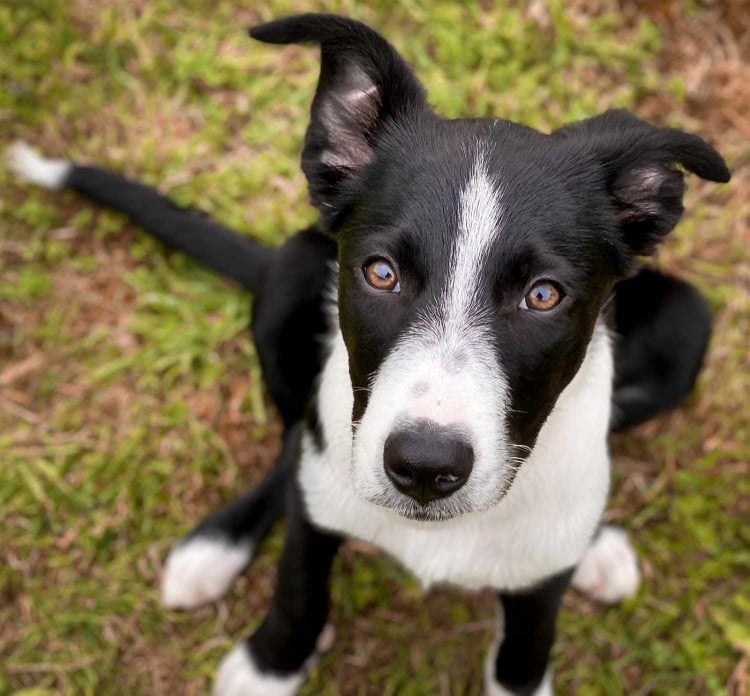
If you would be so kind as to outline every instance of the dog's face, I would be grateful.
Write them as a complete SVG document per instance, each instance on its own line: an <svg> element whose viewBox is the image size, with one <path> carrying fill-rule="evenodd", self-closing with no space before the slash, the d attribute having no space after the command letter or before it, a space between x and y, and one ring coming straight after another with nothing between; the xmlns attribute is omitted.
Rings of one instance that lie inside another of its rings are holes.
<svg viewBox="0 0 750 696"><path fill-rule="evenodd" d="M444 121L431 117L384 136L361 179L349 213L339 233L339 311L354 390L354 483L365 496L414 517L441 518L493 506L502 497L559 395L581 364L601 306L617 273L617 257L604 231L615 223L596 171L588 171L557 147L547 146L545 136L508 122ZM418 503L399 484L414 459L430 462L445 475L449 495ZM412 433L399 452L391 453L389 445L402 433ZM456 446L464 445L464 463L451 468ZM466 480L453 492L449 486Z"/></svg>
<svg viewBox="0 0 750 696"><path fill-rule="evenodd" d="M362 496L413 519L436 520L490 508L503 497L560 395L582 363L598 318L616 280L628 272L636 255L650 253L682 213L683 179L675 163L712 180L726 180L729 174L719 155L698 137L653 127L623 112L610 112L546 135L503 120L442 120L431 111L419 83L391 46L364 25L339 18L309 15L265 25L258 38L276 42L320 41L323 67L302 157L312 199L339 242L339 319L348 354L354 401L352 424L354 485Z"/></svg>

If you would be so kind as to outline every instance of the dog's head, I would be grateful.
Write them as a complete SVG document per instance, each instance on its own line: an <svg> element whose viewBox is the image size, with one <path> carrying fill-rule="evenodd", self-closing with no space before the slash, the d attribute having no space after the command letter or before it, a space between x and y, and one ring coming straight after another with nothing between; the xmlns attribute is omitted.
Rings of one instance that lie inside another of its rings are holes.
<svg viewBox="0 0 750 696"><path fill-rule="evenodd" d="M329 15L300 15L251 29L253 37L272 43L314 42L321 45L322 68L301 159L312 199L326 228L339 239L338 309L353 388L353 482L362 496L415 519L442 519L488 508L500 501L560 395L582 364L600 312L616 281L633 269L637 255L650 254L681 217L684 169L716 182L730 177L722 158L700 137L648 124L623 111L612 111L547 134L501 119L445 120L434 114L416 77L391 45L360 22Z"/></svg>

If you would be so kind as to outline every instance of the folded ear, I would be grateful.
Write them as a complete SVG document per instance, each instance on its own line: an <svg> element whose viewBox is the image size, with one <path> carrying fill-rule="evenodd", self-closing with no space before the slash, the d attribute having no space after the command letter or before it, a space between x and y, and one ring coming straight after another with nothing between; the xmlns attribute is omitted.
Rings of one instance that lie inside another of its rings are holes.
<svg viewBox="0 0 750 696"><path fill-rule="evenodd" d="M603 165L608 189L614 201L622 229L624 242L635 255L652 254L663 237L675 227L683 212L682 198L685 189L683 170L694 173L704 179L719 182L728 182L730 173L723 159L712 146L699 137L676 129L656 127L623 110L612 110L600 115L554 131L554 136L580 139L587 154Z"/></svg>
<svg viewBox="0 0 750 696"><path fill-rule="evenodd" d="M320 209L325 221L331 223L337 211L337 200L345 183L356 177L371 160L378 137L387 123L429 109L423 89L409 67L392 46L377 33L362 23L341 16L325 14L302 14L274 21L251 29L250 36L261 41L278 44L299 43L318 43L321 47L321 70L302 155L302 168L307 177L312 204Z"/></svg>

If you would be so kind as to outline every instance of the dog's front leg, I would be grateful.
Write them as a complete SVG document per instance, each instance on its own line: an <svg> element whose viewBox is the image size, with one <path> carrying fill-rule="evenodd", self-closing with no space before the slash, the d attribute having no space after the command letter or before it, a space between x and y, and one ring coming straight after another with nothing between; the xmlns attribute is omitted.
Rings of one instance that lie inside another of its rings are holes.
<svg viewBox="0 0 750 696"><path fill-rule="evenodd" d="M487 659L485 679L487 696L549 696L553 695L552 682L552 671L549 661L550 651L554 641L556 621L561 599L570 582L572 569L549 578L530 589L518 592L504 592L499 594L499 620L498 635Z"/></svg>
<svg viewBox="0 0 750 696"><path fill-rule="evenodd" d="M296 463L298 446L297 428L285 434L282 450L271 470L264 476L263 480L242 497L207 516L184 538L172 548L166 561L161 583L162 601L170 608L191 609L216 600L225 594L237 577L251 561L256 550L276 522L285 513L286 493L291 472Z"/></svg>
<svg viewBox="0 0 750 696"><path fill-rule="evenodd" d="M277 584L267 616L253 635L236 646L224 659L219 668L213 692L214 696L292 696L304 681L307 663L315 654L316 645L326 622L329 606L329 593L328 584L331 566L341 538L317 529L306 519L300 494L295 488L288 503L288 527L283 551L278 565Z"/></svg>

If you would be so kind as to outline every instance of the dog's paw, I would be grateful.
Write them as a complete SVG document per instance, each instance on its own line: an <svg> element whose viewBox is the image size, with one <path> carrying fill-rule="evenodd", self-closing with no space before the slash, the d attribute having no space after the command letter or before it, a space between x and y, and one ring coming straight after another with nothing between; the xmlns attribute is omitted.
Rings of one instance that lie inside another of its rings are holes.
<svg viewBox="0 0 750 696"><path fill-rule="evenodd" d="M509 690L501 685L488 673L485 680L485 696L518 696L517 692ZM553 672L551 668L548 668L542 681L537 688L530 692L523 690L523 694L531 693L531 696L553 696L554 692L552 683L553 681Z"/></svg>
<svg viewBox="0 0 750 696"><path fill-rule="evenodd" d="M640 577L636 555L624 530L605 525L594 540L576 569L572 581L573 587L595 600L604 603L617 603L634 595L639 587Z"/></svg>
<svg viewBox="0 0 750 696"><path fill-rule="evenodd" d="M6 153L8 168L18 179L49 189L61 189L73 165L69 161L61 159L48 159L39 154L35 149L23 142L16 142L7 148Z"/></svg>
<svg viewBox="0 0 750 696"><path fill-rule="evenodd" d="M180 543L171 550L166 560L162 578L161 589L162 600L165 606L176 609L190 609L219 599L229 588L235 579L251 560L254 546L250 543L234 544L222 539L203 536L196 536Z"/></svg>
<svg viewBox="0 0 750 696"><path fill-rule="evenodd" d="M294 696L304 681L305 677L304 672L287 675L275 675L271 673L261 672L256 665L248 649L247 644L243 642L234 647L223 659L220 663L211 696Z"/></svg>

